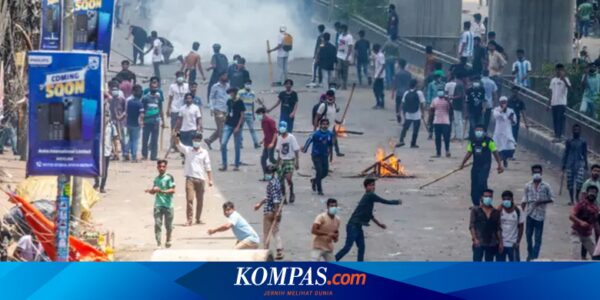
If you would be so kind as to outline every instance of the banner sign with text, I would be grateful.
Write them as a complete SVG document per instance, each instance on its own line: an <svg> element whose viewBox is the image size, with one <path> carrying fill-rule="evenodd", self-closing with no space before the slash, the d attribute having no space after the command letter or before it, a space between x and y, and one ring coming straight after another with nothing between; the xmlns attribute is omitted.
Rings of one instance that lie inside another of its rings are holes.
<svg viewBox="0 0 600 300"><path fill-rule="evenodd" d="M27 175L67 175L92 177L100 175L101 163L103 96L102 92L104 55L99 53L75 52L36 51L28 53L29 73L29 149L27 168Z"/></svg>
<svg viewBox="0 0 600 300"><path fill-rule="evenodd" d="M108 55L110 55L113 29L113 21L115 4L115 0L64 0L67 1L73 1L74 13L74 24L73 49L78 50L85 50L100 51Z"/></svg>
<svg viewBox="0 0 600 300"><path fill-rule="evenodd" d="M63 29L62 23L63 21L63 0L42 0L41 4L40 49L45 50L61 50L62 45Z"/></svg>

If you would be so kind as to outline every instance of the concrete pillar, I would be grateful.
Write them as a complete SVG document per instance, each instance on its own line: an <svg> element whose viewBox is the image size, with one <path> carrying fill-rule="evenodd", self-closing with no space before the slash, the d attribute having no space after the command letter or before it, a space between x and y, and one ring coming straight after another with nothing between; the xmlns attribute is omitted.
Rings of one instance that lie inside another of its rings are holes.
<svg viewBox="0 0 600 300"><path fill-rule="evenodd" d="M431 45L436 49L448 53L456 53L456 48L461 30L461 20L462 0L394 0L390 2L396 5L396 10L399 16L399 36L408 38L425 45Z"/></svg>
<svg viewBox="0 0 600 300"><path fill-rule="evenodd" d="M490 30L496 32L498 41L506 50L511 64L516 58L516 50L520 48L526 50L526 55L532 62L534 69L540 70L544 63L570 62L572 49L571 45L574 31L575 0L493 0L490 4Z"/></svg>

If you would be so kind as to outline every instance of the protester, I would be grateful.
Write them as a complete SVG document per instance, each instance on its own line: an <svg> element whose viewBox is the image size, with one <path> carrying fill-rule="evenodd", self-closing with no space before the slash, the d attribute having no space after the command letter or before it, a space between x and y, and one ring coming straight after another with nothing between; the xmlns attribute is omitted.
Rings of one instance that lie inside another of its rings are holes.
<svg viewBox="0 0 600 300"><path fill-rule="evenodd" d="M340 25L341 33L339 38L337 52L337 82L338 86L341 86L342 90L346 90L347 87L349 68L350 63L353 56L354 40L352 35L348 31L348 26L344 24Z"/></svg>
<svg viewBox="0 0 600 300"><path fill-rule="evenodd" d="M300 148L296 139L293 134L289 133L287 130L287 123L281 120L278 131L280 135L277 139L276 150L278 154L278 164L280 167L280 174L282 185L282 189L284 200L284 204L287 204L285 185L286 181L289 186L289 203L295 203L294 185L292 180L294 171L299 169L299 154Z"/></svg>
<svg viewBox="0 0 600 300"><path fill-rule="evenodd" d="M202 66L201 57L198 52L200 47L200 42L194 42L192 46L192 50L186 55L180 71L182 71L187 75L187 79L189 83L196 82L197 75L197 71L199 71L202 77L202 81L207 81Z"/></svg>
<svg viewBox="0 0 600 300"><path fill-rule="evenodd" d="M471 25L471 33L472 31L474 37L478 37L479 38L485 37L486 29L485 25L482 22L482 16L479 12L473 15L474 22Z"/></svg>
<svg viewBox="0 0 600 300"><path fill-rule="evenodd" d="M279 93L278 100L275 105L268 110L269 113L280 105L281 105L280 116L280 122L282 121L287 122L288 132L292 133L294 128L294 122L298 108L298 96L296 92L292 90L294 83L292 79L288 79L284 81L285 90Z"/></svg>
<svg viewBox="0 0 600 300"><path fill-rule="evenodd" d="M508 159L513 157L516 147L516 142L513 136L512 128L516 121L515 111L508 107L508 100L505 96L501 96L499 101L500 105L494 109L493 114L495 122L495 128L493 138L496 144L500 156L503 162L504 169L508 167Z"/></svg>
<svg viewBox="0 0 600 300"><path fill-rule="evenodd" d="M198 87L198 83L196 82L191 82L189 83L190 91L191 96L192 94L193 100L193 104L197 105L201 110L203 106L203 101L197 93Z"/></svg>
<svg viewBox="0 0 600 300"><path fill-rule="evenodd" d="M266 197L262 200L254 205L254 210L257 211L264 205L263 214L263 241L265 249L270 249L270 241L275 240L276 248L276 259L281 261L284 257L283 252L283 243L279 232L280 230L281 217L282 215L281 210L282 198L284 198L282 194L282 189L280 181L275 174L277 171L277 166L268 166L266 172L265 177L268 178L268 183L266 189Z"/></svg>
<svg viewBox="0 0 600 300"><path fill-rule="evenodd" d="M283 84L288 77L288 63L289 53L291 50L290 48L286 48L286 46L289 46L289 41L292 37L287 32L287 27L283 25L280 28L280 34L278 38L278 43L276 47L268 50L267 52L269 53L277 51L277 64L280 70L279 82L273 83L279 86Z"/></svg>
<svg viewBox="0 0 600 300"><path fill-rule="evenodd" d="M385 57L385 85L388 90L393 89L394 85L394 78L396 74L396 63L399 63L400 55L400 49L397 43L396 39L391 39L386 41L383 46L382 51ZM407 67L405 63L404 68ZM403 68L401 65L400 67L402 70Z"/></svg>
<svg viewBox="0 0 600 300"><path fill-rule="evenodd" d="M123 92L125 100L131 96L133 86L137 83L136 75L129 68L131 63L127 60L123 60L121 63L121 71L114 77L120 82L119 89Z"/></svg>
<svg viewBox="0 0 600 300"><path fill-rule="evenodd" d="M580 251L582 245L585 250L591 254L593 254L595 250L595 243L592 235L594 232L596 237L600 232L600 225L598 222L598 215L600 211L595 203L598 192L598 188L595 186L589 186L586 190L586 198L579 202L575 205L569 218L573 224L571 228L572 230L573 259L581 258L582 261L586 259L585 255L579 255L583 252Z"/></svg>
<svg viewBox="0 0 600 300"><path fill-rule="evenodd" d="M230 229L232 230L237 240L234 248L239 250L252 249L257 249L260 242L259 236L256 232L242 216L236 211L232 202L227 202L223 204L223 211L225 216L228 220L228 222L214 229L209 229L207 233L211 236L216 233L226 231Z"/></svg>
<svg viewBox="0 0 600 300"><path fill-rule="evenodd" d="M173 133L176 129L177 123L179 115L181 110L184 105L184 99L189 92L189 84L185 82L184 73L180 71L175 72L176 82L170 85L168 94L167 115L170 119L170 127ZM174 151L175 144L172 139L170 145Z"/></svg>
<svg viewBox="0 0 600 300"><path fill-rule="evenodd" d="M430 115L434 115L433 121L433 125L435 132L435 141L436 153L435 157L441 157L441 143L443 137L444 142L446 157L451 157L450 148L450 141L451 125L452 116L449 115L452 110L452 105L445 94L443 90L438 90L437 98L435 98L430 106Z"/></svg>
<svg viewBox="0 0 600 300"><path fill-rule="evenodd" d="M400 205L402 200L387 200L382 198L375 194L375 190L376 180L372 178L364 179L363 185L365 189L365 193L359 202L348 222L346 228L346 241L344 246L335 256L336 261L341 260L350 250L355 242L358 248L357 261L364 261L365 247L365 242L363 230L362 226L369 226L369 222L373 221L376 225L385 230L387 226L375 218L373 211L375 202L390 205Z"/></svg>
<svg viewBox="0 0 600 300"><path fill-rule="evenodd" d="M230 89L226 72L222 72L219 76L219 82L214 84L211 90L211 93L209 97L209 104L212 116L214 117L216 129L213 133L209 138L204 140L207 145L208 149L212 149L211 145L215 140L219 139L220 143L222 142L223 132L225 122L228 111L228 102L229 96L227 91Z"/></svg>
<svg viewBox="0 0 600 300"><path fill-rule="evenodd" d="M555 137L552 142L556 143L561 142L565 124L565 115L567 104L567 100L568 92L571 87L570 81L565 72L564 65L558 63L555 68L556 74L552 79L549 87L552 93L551 94L550 103L546 110L550 110L550 106L552 109L554 131Z"/></svg>
<svg viewBox="0 0 600 300"><path fill-rule="evenodd" d="M566 146L562 161L562 169L567 178L567 188L569 192L570 200L570 205L573 205L579 199L579 195L585 178L585 173L588 168L588 154L587 143L581 136L581 126L578 124L574 124L572 130L572 138L566 141Z"/></svg>
<svg viewBox="0 0 600 300"><path fill-rule="evenodd" d="M498 86L495 80L490 77L490 73L488 70L484 70L483 75L481 79L481 83L485 91L485 102L483 102L483 121L484 127L486 131L488 130L492 115L492 111L494 107L500 93Z"/></svg>
<svg viewBox="0 0 600 300"><path fill-rule="evenodd" d="M590 35L589 30L591 23L592 16L594 12L594 8L591 2L586 0L577 7L577 18L578 22L577 27L579 33L584 37L588 37L589 33Z"/></svg>
<svg viewBox="0 0 600 300"><path fill-rule="evenodd" d="M114 143L112 159L115 160L119 160L120 151L127 161L126 149L125 145L127 144L126 139L125 127L126 125L126 100L123 92L119 88L119 83L115 78L109 82L110 95L111 97L109 101L110 121L115 127L118 139L112 142Z"/></svg>
<svg viewBox="0 0 600 300"><path fill-rule="evenodd" d="M318 34L315 46L313 58L312 80L309 86L316 87L322 84L322 70L320 69L319 60L320 52L325 44L324 38L325 30L325 25L321 24L317 26Z"/></svg>
<svg viewBox="0 0 600 300"><path fill-rule="evenodd" d="M424 74L425 78L426 78L432 74L435 70L435 66L437 62L437 59L433 51L433 47L431 46L426 46L425 53L425 59Z"/></svg>
<svg viewBox="0 0 600 300"><path fill-rule="evenodd" d="M394 4L390 4L388 8L388 16L387 29L387 33L388 37L392 40L396 40L398 36L398 27L399 21L398 16L396 12L396 8Z"/></svg>
<svg viewBox="0 0 600 300"><path fill-rule="evenodd" d="M460 37L460 40L458 48L458 58L465 57L468 61L473 55L473 48L474 44L473 40L474 36L471 30L471 22L466 20L463 24L463 31Z"/></svg>
<svg viewBox="0 0 600 300"><path fill-rule="evenodd" d="M109 167L111 154L113 150L113 141L118 140L118 134L116 126L110 121L110 117L107 115L105 115L103 124L104 128L103 143L103 160L101 164L102 167L101 178L95 177L94 180L94 189L99 189L100 193L106 193L105 187L108 175L108 169Z"/></svg>
<svg viewBox="0 0 600 300"><path fill-rule="evenodd" d="M159 39L156 31L152 31L149 39L151 47L148 51L144 53L144 55L149 54L147 53L152 52L152 61L154 72L154 76L162 80L160 72L160 65L164 62L163 51L162 49L163 45L160 39Z"/></svg>
<svg viewBox="0 0 600 300"><path fill-rule="evenodd" d="M38 240L35 234L26 234L21 237L18 241L13 255L16 261L23 262L36 262L45 261L44 250L41 244Z"/></svg>
<svg viewBox="0 0 600 300"><path fill-rule="evenodd" d="M174 213L172 200L175 193L175 184L173 176L167 173L167 168L168 162L165 160L159 160L157 163L157 168L159 175L154 180L152 188L145 191L145 192L155 196L154 211L154 218L155 224L154 228L156 241L158 247L161 247L162 236L161 232L163 223L165 224L166 236L166 249L171 247Z"/></svg>
<svg viewBox="0 0 600 300"><path fill-rule="evenodd" d="M485 66L487 65L488 57L487 48L483 44L481 37L475 37L474 40L473 56L472 69L472 76L481 76Z"/></svg>
<svg viewBox="0 0 600 300"><path fill-rule="evenodd" d="M329 129L330 121L326 117L318 120L320 126L319 130L315 131L306 142L303 148L302 152L305 153L308 151L308 147L312 144L311 156L315 171L315 177L311 179L312 190L318 192L319 195L323 195L322 180L328 175L329 169L329 164L333 159L333 153L332 149L333 145L333 133Z"/></svg>
<svg viewBox="0 0 600 300"><path fill-rule="evenodd" d="M517 61L514 62L512 68L512 73L515 77L514 81L515 85L526 88L530 87L529 73L532 71L531 62L525 59L525 51L522 49L518 49L516 53L517 55Z"/></svg>
<svg viewBox="0 0 600 300"><path fill-rule="evenodd" d="M584 88L583 96L580 108L580 112L584 113L588 117L595 119L597 114L599 100L598 99L600 96L600 75L597 75L596 68L595 64L589 64L587 68L587 73L584 74L582 79L581 84Z"/></svg>
<svg viewBox="0 0 600 300"><path fill-rule="evenodd" d="M320 103L315 113L314 124L314 129L316 130L320 123L320 120L324 118L328 119L331 123L332 121L334 126L328 127L333 136L333 143L335 152L337 157L342 157L346 155L340 152L339 144L337 136L337 124L341 124L341 121L336 119L339 108L337 107L335 93L334 89L331 89L326 92L325 101Z"/></svg>
<svg viewBox="0 0 600 300"><path fill-rule="evenodd" d="M510 89L512 90L512 94L508 101L508 107L514 111L516 118L516 123L512 127L513 136L516 142L518 142L519 133L521 121L522 118L525 122L525 125L528 129L528 126L526 122L526 118L525 113L526 107L524 102L520 96L520 89L518 86L514 86Z"/></svg>
<svg viewBox="0 0 600 300"><path fill-rule="evenodd" d="M498 253L497 261L502 262L508 261L512 262L516 262L520 261L519 246L524 232L525 214L514 204L513 193L510 191L504 191L502 194L502 204L500 209L502 214L500 218L502 233L503 251Z"/></svg>
<svg viewBox="0 0 600 300"><path fill-rule="evenodd" d="M527 257L527 261L531 261L538 258L541 250L542 236L547 205L554 202L555 197L551 187L548 183L542 180L542 174L543 170L541 165L535 165L531 167L533 180L526 184L522 201L522 207L526 212L527 216L526 223L526 235L528 256Z"/></svg>
<svg viewBox="0 0 600 300"><path fill-rule="evenodd" d="M402 104L401 113L402 111L404 121L399 142L395 147L400 147L405 146L404 139L408 131L412 124L413 131L410 148L419 148L417 141L420 126L425 103L425 97L422 91L416 89L418 83L416 79L412 79L409 84L409 90L405 92L402 98Z"/></svg>
<svg viewBox="0 0 600 300"><path fill-rule="evenodd" d="M319 67L319 85L325 84L327 87L333 80L333 72L335 68L337 61L337 52L336 48L330 41L331 37L329 33L327 32L323 34L323 45L319 51L317 60ZM323 79L323 71L325 76L324 75L325 79Z"/></svg>
<svg viewBox="0 0 600 300"><path fill-rule="evenodd" d="M188 93L183 97L185 97L184 104L180 109L178 116L176 125L174 131L180 133L180 140L183 145L190 147L193 145L192 141L198 132L202 132L202 115L200 109L197 105L193 104L193 98L192 94ZM175 146L179 143L175 142L174 144Z"/></svg>
<svg viewBox="0 0 600 300"><path fill-rule="evenodd" d="M221 44L213 44L212 49L213 47L213 55L211 59L211 64L207 71L212 71L211 77L208 86L207 93L207 97L210 101L212 88L221 80L224 72L226 75L228 64L228 59L224 54L220 53L221 49ZM227 82L227 79L224 80Z"/></svg>
<svg viewBox="0 0 600 300"><path fill-rule="evenodd" d="M396 112L398 115L397 121L401 124L402 117L401 113L402 107L402 102L404 94L410 89L410 84L413 79L412 75L406 69L407 62L403 59L399 59L398 62L399 68L397 73L393 77L393 82L391 86L392 92L392 100L395 101L396 107ZM387 74L388 71L390 71L387 67L387 59L386 61L386 68L385 73Z"/></svg>
<svg viewBox="0 0 600 300"><path fill-rule="evenodd" d="M374 44L373 49L372 60L374 64L374 77L373 90L376 100L376 104L372 109L383 109L385 106L384 80L386 74L385 71L385 57L381 50L381 46L378 44Z"/></svg>
<svg viewBox="0 0 600 300"><path fill-rule="evenodd" d="M590 186L594 186L600 189L600 165L596 164L594 164L591 168L591 175L583 184L581 190L581 196L579 196L583 199L587 199L587 188ZM600 206L600 197L597 197L596 201L596 205Z"/></svg>
<svg viewBox="0 0 600 300"><path fill-rule="evenodd" d="M150 159L154 161L157 160L159 127L162 122L164 129L165 125L163 110L162 92L158 88L158 78L152 78L149 91L142 99L142 104L143 108L141 116L143 120L142 127L142 160L148 160L148 152L150 152Z"/></svg>
<svg viewBox="0 0 600 300"><path fill-rule="evenodd" d="M488 47L491 43L494 46L496 51L503 55L505 54L504 48L496 41L496 32L492 31L489 31L487 37L487 41Z"/></svg>
<svg viewBox="0 0 600 300"><path fill-rule="evenodd" d="M455 76L455 74L451 74L449 82L445 84L444 90L452 105L453 122L452 126L453 132L452 138L462 142L465 138L465 133L464 124L466 116L464 115L465 111L465 106L469 103L472 90L470 88L465 91L465 87L463 81ZM475 81L471 84L475 85L479 84L479 81ZM481 92L481 97L483 98L485 92ZM473 126L479 123L471 123ZM483 87L478 86L482 91ZM469 117L472 116L469 110Z"/></svg>
<svg viewBox="0 0 600 300"><path fill-rule="evenodd" d="M467 148L467 153L461 164L460 169L464 168L468 160L473 156L473 164L471 170L471 199L474 207L479 206L481 196L488 187L488 180L492 162L492 155L493 155L498 165L497 170L500 175L504 170L494 141L486 135L483 125L476 125L473 138L468 141Z"/></svg>
<svg viewBox="0 0 600 300"><path fill-rule="evenodd" d="M229 96L229 100L227 100L227 114L223 129L223 136L221 142L222 167L218 171L227 171L228 166L227 161L227 145L232 135L234 136L234 144L235 154L234 171L238 171L241 164L241 147L242 125L244 121L245 106L242 100L237 97L238 90L235 88L230 88L226 91Z"/></svg>
<svg viewBox="0 0 600 300"><path fill-rule="evenodd" d="M441 91L445 96L445 87L446 83L443 77L443 72L435 71L434 80L430 82L426 85L426 107L431 107L432 103L439 93L437 92ZM433 123L434 115L428 112L428 116L427 120L430 125L428 129L429 133L428 139L433 139L434 128ZM449 130L449 135L451 132Z"/></svg>
<svg viewBox="0 0 600 300"><path fill-rule="evenodd" d="M369 87L372 83L372 79L370 75L368 70L369 66L370 46L370 42L365 38L365 31L363 30L358 31L359 38L354 47L356 66L359 85L363 85L363 74L368 81Z"/></svg>
<svg viewBox="0 0 600 300"><path fill-rule="evenodd" d="M271 163L271 164L275 164L276 162L274 155L275 151L275 147L277 140L278 134L275 122L272 118L267 115L267 110L263 107L261 107L256 110L256 115L257 121L261 122L261 126L263 133L263 151L261 157L261 165L263 172L263 177L260 181L267 181L267 161Z"/></svg>
<svg viewBox="0 0 600 300"><path fill-rule="evenodd" d="M338 210L338 203L336 199L331 198L326 201L327 211L320 214L316 217L312 225L311 233L313 234L311 257L311 261L320 261L321 259L326 262L330 262L335 261L334 250L334 244L339 240L339 229L341 221L337 216Z"/></svg>
<svg viewBox="0 0 600 300"><path fill-rule="evenodd" d="M237 61L236 67L231 74L228 74L228 78L230 81L230 86L236 88L240 90L243 89L246 83L251 80L249 71L245 67L246 60L240 57Z"/></svg>
<svg viewBox="0 0 600 300"><path fill-rule="evenodd" d="M473 207L470 211L470 218L469 227L472 240L473 262L480 262L484 260L491 263L497 255L504 252L504 247L501 222L501 211L493 208L493 190L489 189L485 189L481 197L481 206Z"/></svg>
<svg viewBox="0 0 600 300"><path fill-rule="evenodd" d="M171 62L170 58L174 51L174 47L172 43L167 39L163 37L158 37L158 38L161 42L162 46L161 48L164 61L165 64L169 64Z"/></svg>
<svg viewBox="0 0 600 300"><path fill-rule="evenodd" d="M125 146L126 150L127 156L130 156L133 163L138 163L137 156L140 139L140 133L141 129L140 127L144 122L142 117L142 113L144 109L142 102L142 87L139 85L135 85L133 88L133 94L127 103L126 116L127 124L127 132L129 136L128 144Z"/></svg>
<svg viewBox="0 0 600 300"><path fill-rule="evenodd" d="M138 26L131 25L129 34L127 40L133 35L132 51L133 49L133 64L136 65L139 57L140 65L144 65L144 51L145 45L148 39L147 32L142 28Z"/></svg>
<svg viewBox="0 0 600 300"><path fill-rule="evenodd" d="M244 114L244 122L241 129L243 130L244 124L247 126L252 139L253 140L254 148L257 149L261 147L258 138L256 131L254 127L254 121L256 118L254 113L255 109L255 104L256 96L252 88L252 81L248 78L242 89L239 90L237 97L242 100L245 106L246 110ZM243 139L243 133L242 135L242 141Z"/></svg>

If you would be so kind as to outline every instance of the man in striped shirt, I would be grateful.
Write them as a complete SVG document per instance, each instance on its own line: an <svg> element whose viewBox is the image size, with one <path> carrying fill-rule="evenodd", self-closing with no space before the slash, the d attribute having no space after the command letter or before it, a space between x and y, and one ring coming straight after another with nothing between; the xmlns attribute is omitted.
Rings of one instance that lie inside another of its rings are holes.
<svg viewBox="0 0 600 300"><path fill-rule="evenodd" d="M461 34L459 46L459 57L465 57L470 58L473 56L474 40L474 36L472 32L470 31L471 27L471 23L470 21L466 21L463 25L463 33Z"/></svg>
<svg viewBox="0 0 600 300"><path fill-rule="evenodd" d="M525 59L525 51L522 49L518 49L516 53L517 55L517 61L514 62L512 68L512 74L515 75L514 83L519 86L527 88L529 87L529 74L531 71L531 62Z"/></svg>

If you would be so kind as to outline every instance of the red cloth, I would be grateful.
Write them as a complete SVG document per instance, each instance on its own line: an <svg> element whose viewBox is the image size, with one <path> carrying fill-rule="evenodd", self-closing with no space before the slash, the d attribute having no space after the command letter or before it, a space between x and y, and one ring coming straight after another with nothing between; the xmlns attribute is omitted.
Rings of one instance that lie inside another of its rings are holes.
<svg viewBox="0 0 600 300"><path fill-rule="evenodd" d="M266 147L269 145L273 142L273 137L277 132L276 124L274 120L268 116L264 115L261 125L263 132L264 136L263 141L264 146Z"/></svg>
<svg viewBox="0 0 600 300"><path fill-rule="evenodd" d="M594 225L597 222L599 210L595 204L591 203L586 200L579 201L573 209L574 215L579 219L588 223L588 227L581 227L578 223L574 223L571 228L578 234L581 236L591 236L593 231Z"/></svg>

